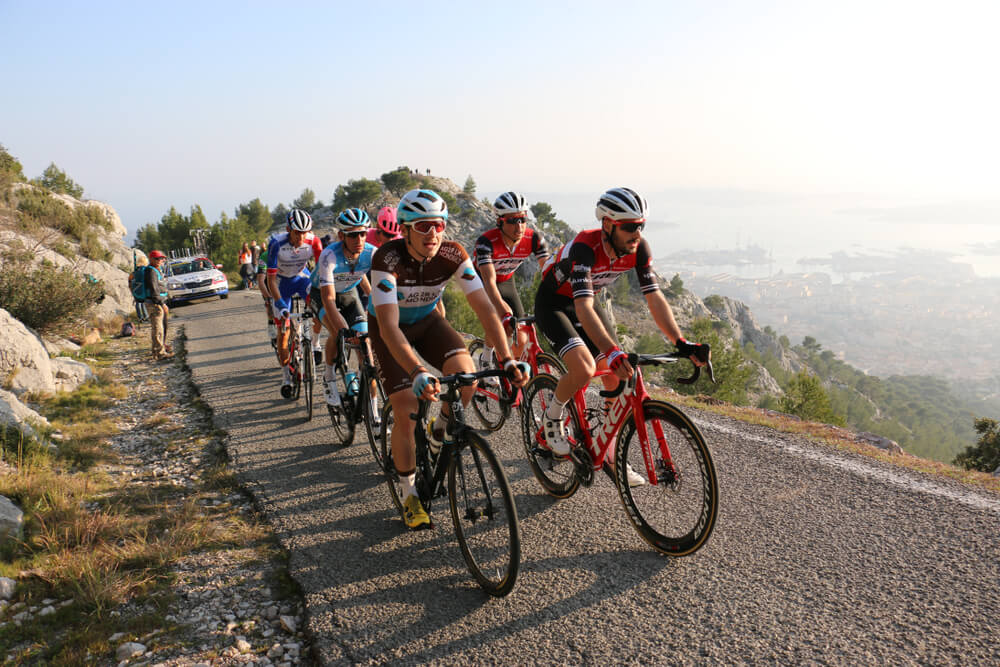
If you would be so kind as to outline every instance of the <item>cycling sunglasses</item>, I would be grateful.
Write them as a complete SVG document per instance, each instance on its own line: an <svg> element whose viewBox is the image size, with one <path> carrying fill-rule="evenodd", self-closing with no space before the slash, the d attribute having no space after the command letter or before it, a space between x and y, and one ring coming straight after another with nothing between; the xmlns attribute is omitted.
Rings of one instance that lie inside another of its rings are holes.
<svg viewBox="0 0 1000 667"><path fill-rule="evenodd" d="M432 232L436 232L440 233L444 231L446 227L446 222L442 219L426 219L424 220L419 220L412 223L411 228L421 234L428 234Z"/></svg>
<svg viewBox="0 0 1000 667"><path fill-rule="evenodd" d="M627 233L633 233L644 230L645 224L645 220L640 221L633 221L617 223L616 226Z"/></svg>
<svg viewBox="0 0 1000 667"><path fill-rule="evenodd" d="M356 232L343 232L345 238L359 238L367 236L367 231L358 231Z"/></svg>
<svg viewBox="0 0 1000 667"><path fill-rule="evenodd" d="M518 217L513 217L501 218L501 221L506 224L517 225L527 225L527 216L520 216Z"/></svg>

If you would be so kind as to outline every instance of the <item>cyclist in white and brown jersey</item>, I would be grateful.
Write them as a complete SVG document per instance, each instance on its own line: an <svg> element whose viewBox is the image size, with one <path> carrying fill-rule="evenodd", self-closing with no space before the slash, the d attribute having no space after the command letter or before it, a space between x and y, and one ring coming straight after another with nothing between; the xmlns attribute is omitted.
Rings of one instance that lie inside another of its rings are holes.
<svg viewBox="0 0 1000 667"><path fill-rule="evenodd" d="M487 342L494 345L502 367L508 370L515 385L522 386L529 376L523 364L513 360L503 332L503 327L464 248L456 242L443 240L449 212L444 201L435 191L414 189L403 196L397 208L398 219L403 226L403 238L383 243L372 259L372 297L369 306L370 339L382 382L391 403L396 422L391 436L392 456L403 490L404 520L410 529L429 527L431 521L416 494L414 423L408 416L417 412L417 400L436 400L441 386L421 363L417 353L445 374L475 371L463 339L442 316L436 307L448 282L453 281L459 285L483 326ZM462 393L463 403L468 404L474 389L468 386ZM448 433L430 434L439 442L449 439Z"/></svg>
<svg viewBox="0 0 1000 667"><path fill-rule="evenodd" d="M649 245L640 235L646 223L647 204L645 199L629 188L613 188L602 195L596 206L596 216L602 227L580 232L573 240L565 245L546 263L535 301L536 323L565 363L567 371L559 380L553 400L549 405L542 425L547 445L556 455L567 456L571 450L565 434L562 412L565 405L575 393L589 382L598 368L610 368L611 374L603 377L606 389L614 389L618 382L632 377L633 370L618 342L604 310L594 296L627 271L634 270L653 319L663 334L684 354L694 355L699 345L687 342L682 336L669 304L661 292L652 266ZM642 477L630 470L627 475L632 486L646 483ZM691 360L699 366L705 363L692 355Z"/></svg>
<svg viewBox="0 0 1000 667"><path fill-rule="evenodd" d="M524 197L517 193L509 191L498 196L493 204L497 217L496 227L485 232L477 239L475 247L475 263L487 294L500 316L508 336L516 334L512 353L519 358L527 341L527 334L516 327L516 319L524 317L525 313L514 278L514 273L528 257L534 256L541 267L549 257L549 251L541 234L527 226L529 209ZM483 352L482 367L490 363L493 352L488 346Z"/></svg>

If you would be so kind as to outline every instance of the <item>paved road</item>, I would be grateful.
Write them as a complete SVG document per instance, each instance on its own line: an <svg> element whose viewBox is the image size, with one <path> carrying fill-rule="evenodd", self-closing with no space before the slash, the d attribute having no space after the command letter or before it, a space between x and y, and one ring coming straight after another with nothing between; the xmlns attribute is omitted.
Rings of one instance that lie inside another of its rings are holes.
<svg viewBox="0 0 1000 667"><path fill-rule="evenodd" d="M491 437L514 486L522 526L524 563L516 590L504 600L487 599L470 578L455 542L445 506L437 506L437 530L406 533L363 440L349 448L334 448L324 412L305 424L302 405L279 398L279 374L264 336L259 295L235 292L230 299L175 308L175 325L184 327L194 380L215 412L216 424L231 435L230 450L240 477L258 497L291 555L291 573L302 585L319 657L326 663L464 663L871 664L1000 664L1000 499L950 483L834 451L764 429L705 414L695 414L715 454L724 503L714 535L700 553L676 560L654 554L631 530L610 481L603 477L568 500L556 501L543 494L520 455L519 430L512 426Z"/></svg>

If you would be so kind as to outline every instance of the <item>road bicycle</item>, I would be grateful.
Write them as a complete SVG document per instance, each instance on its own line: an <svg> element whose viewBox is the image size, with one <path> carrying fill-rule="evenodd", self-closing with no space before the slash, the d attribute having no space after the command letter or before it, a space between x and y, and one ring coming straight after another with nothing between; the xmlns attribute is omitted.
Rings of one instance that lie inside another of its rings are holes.
<svg viewBox="0 0 1000 667"><path fill-rule="evenodd" d="M473 385L479 379L506 375L504 370L490 369L473 373L462 373L439 378L442 388L440 400L451 407L451 417L447 428L454 440L443 445L435 454L427 437L428 401L420 401L417 413L410 415L415 421L416 463L416 489L424 507L430 514L432 500L447 494L452 521L461 551L469 570L480 586L492 597L506 596L514 587L520 565L520 527L513 495L505 473L497 457L483 437L466 423L459 388ZM387 403L383 411L381 444L385 475L393 502L399 512L403 513L403 495L391 452L391 434L393 419L391 404Z"/></svg>
<svg viewBox="0 0 1000 667"><path fill-rule="evenodd" d="M479 383L472 400L472 408L485 429L492 432L501 429L513 408L520 408L522 403L523 390L513 385L504 376L497 381ZM527 333L528 340L518 360L529 364L533 376L543 372L558 376L565 372L565 366L557 356L544 351L540 344L533 324L535 320L534 315L516 319L516 324L520 330ZM469 351L478 366L480 365L482 352L485 348L485 340L478 338L469 344Z"/></svg>
<svg viewBox="0 0 1000 667"><path fill-rule="evenodd" d="M632 353L627 358L635 370L631 380L620 382L616 390L598 392L606 401L602 407L587 407L585 386L575 394L564 418L565 429L572 448L568 458L556 456L545 443L543 424L545 410L554 397L557 379L549 374L538 375L525 386L525 402L522 411L522 430L525 450L532 472L546 491L557 498L571 497L581 485L591 486L595 470L605 469L613 478L626 513L638 534L657 551L672 556L687 556L702 547L713 530L719 507L719 493L716 473L706 441L694 423L677 407L667 402L651 399L646 391L641 366L672 363L681 358L676 354L645 355ZM714 382L714 375L709 358L709 345L702 345L698 353ZM631 486L628 478L630 469L643 475L643 484ZM700 376L700 368L696 366L690 378L679 378L678 382L691 385ZM605 461L613 461L613 467L608 467ZM598 376L611 373L603 370Z"/></svg>
<svg viewBox="0 0 1000 667"><path fill-rule="evenodd" d="M306 412L306 421L311 421L313 414L313 393L315 373L315 362L312 347L312 334L311 319L314 315L308 307L308 297L306 297L306 306L302 309L299 297L292 297L290 315L283 321L283 327L291 327L289 338L289 350L290 360L288 365L292 376L292 384L285 397L296 401L300 395L304 395Z"/></svg>
<svg viewBox="0 0 1000 667"><path fill-rule="evenodd" d="M353 444L356 425L364 421L372 454L380 468L384 467L380 449L381 411L386 399L371 352L367 344L368 332L351 332L352 340L348 340L343 331L338 334L336 343L338 356L334 368L334 381L341 399L341 405L337 407L326 405L339 445L346 446ZM362 359L357 372L347 365L352 350L361 350ZM327 381L324 376L323 383L326 388ZM372 394L373 384L376 390Z"/></svg>

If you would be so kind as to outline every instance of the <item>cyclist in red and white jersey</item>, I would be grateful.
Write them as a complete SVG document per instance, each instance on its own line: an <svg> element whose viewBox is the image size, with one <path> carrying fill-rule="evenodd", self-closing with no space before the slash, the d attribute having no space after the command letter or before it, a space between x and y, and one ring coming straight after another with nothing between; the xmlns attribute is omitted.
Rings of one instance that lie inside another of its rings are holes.
<svg viewBox="0 0 1000 667"><path fill-rule="evenodd" d="M514 278L514 273L527 258L533 255L542 267L550 254L541 234L527 226L529 209L524 197L517 193L509 191L498 196L493 204L497 217L496 227L485 232L477 240L475 246L475 263L487 294L497 311L508 335L517 334L512 351L514 356L519 358L527 339L527 334L516 327L516 318L524 317L525 313ZM487 346L483 352L481 367L491 363L493 351Z"/></svg>
<svg viewBox="0 0 1000 667"><path fill-rule="evenodd" d="M430 520L416 493L414 424L410 416L417 412L419 400L436 400L441 386L420 361L421 356L445 374L475 371L463 339L442 316L437 305L448 282L453 281L459 285L484 328L487 341L496 347L500 364L510 371L515 385L522 386L529 376L524 364L512 359L500 321L464 248L458 242L443 240L449 212L444 200L432 190L412 190L402 197L398 207L398 216L404 227L403 238L382 244L372 259L372 282L369 322L370 339L382 382L392 406L396 421L391 435L392 457L403 490L404 520L410 529L429 527ZM433 444L440 445L449 439L449 434L432 432ZM468 404L475 387L467 387L462 392L462 403Z"/></svg>
<svg viewBox="0 0 1000 667"><path fill-rule="evenodd" d="M653 319L661 331L682 353L693 355L699 345L686 342L682 336L669 304L660 290L651 262L652 256L647 242L640 234L646 223L647 204L645 199L629 188L613 188L602 195L596 206L596 216L602 227L581 232L570 242L565 245L546 263L535 301L536 322L564 361L567 371L560 379L543 421L544 435L548 446L556 455L567 456L570 451L562 417L563 408L576 392L590 381L597 369L610 368L612 374L604 376L605 388L611 389L632 376L633 370L618 342L604 310L594 296L627 271L634 270ZM629 470L630 485L646 483L641 476ZM695 364L704 365L695 356L690 357Z"/></svg>

